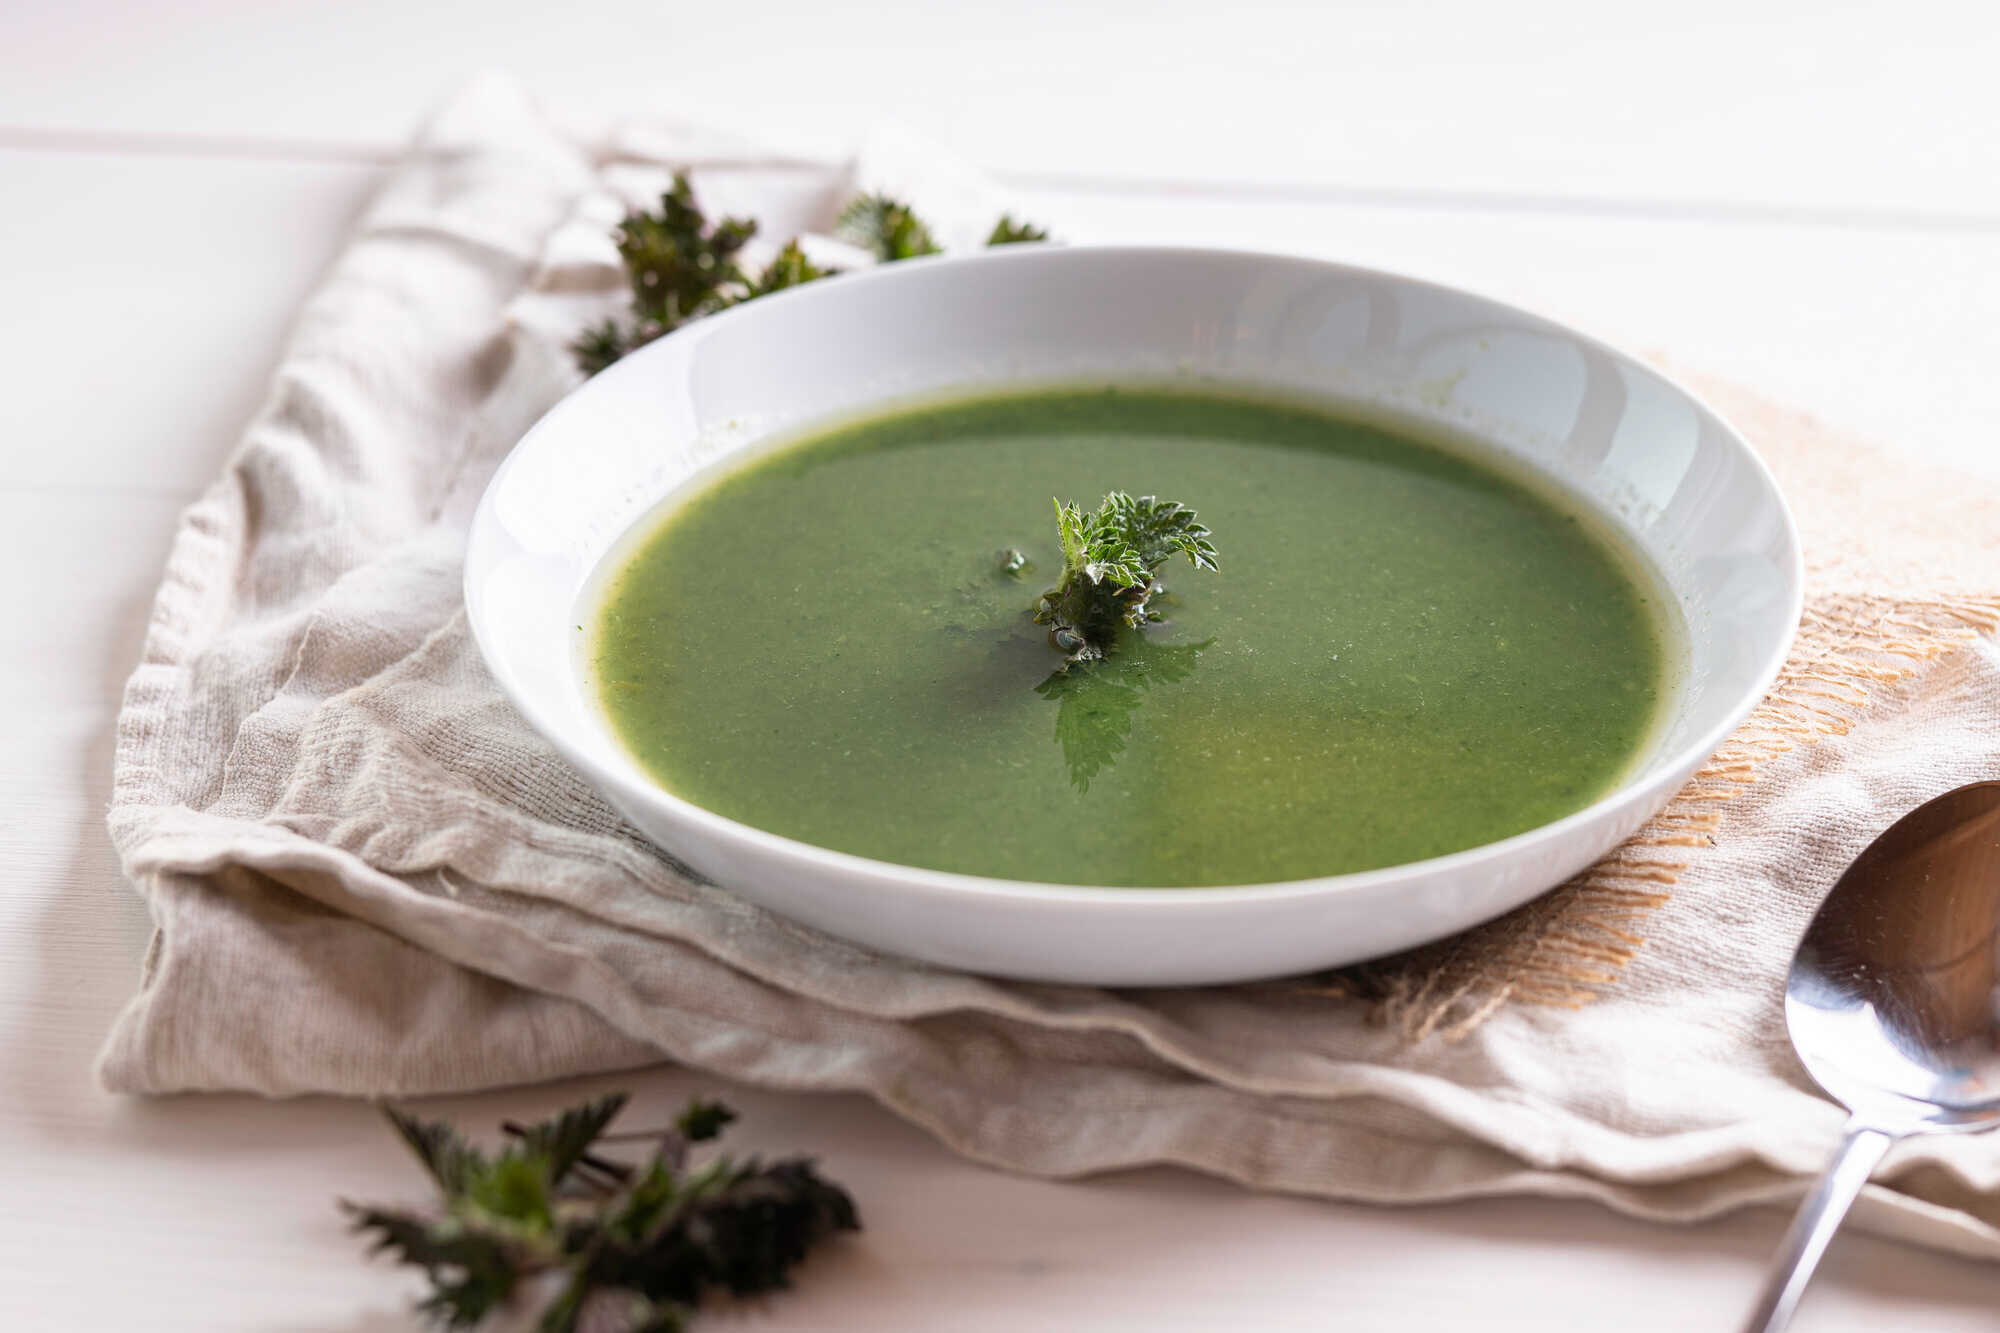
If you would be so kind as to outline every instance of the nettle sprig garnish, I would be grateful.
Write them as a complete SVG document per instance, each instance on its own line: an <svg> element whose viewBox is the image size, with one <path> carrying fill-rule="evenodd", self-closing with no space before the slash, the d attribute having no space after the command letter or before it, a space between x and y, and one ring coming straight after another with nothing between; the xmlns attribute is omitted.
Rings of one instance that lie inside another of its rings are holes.
<svg viewBox="0 0 2000 1333"><path fill-rule="evenodd" d="M1174 555L1184 555L1196 570L1217 570L1217 553L1209 530L1188 507L1176 501L1115 491L1107 494L1093 513L1056 499L1055 506L1064 566L1056 586L1043 594L1036 606L1035 622L1049 626L1050 643L1073 662L1105 657L1121 628L1138 629L1161 619L1151 603L1162 588L1157 573Z"/></svg>

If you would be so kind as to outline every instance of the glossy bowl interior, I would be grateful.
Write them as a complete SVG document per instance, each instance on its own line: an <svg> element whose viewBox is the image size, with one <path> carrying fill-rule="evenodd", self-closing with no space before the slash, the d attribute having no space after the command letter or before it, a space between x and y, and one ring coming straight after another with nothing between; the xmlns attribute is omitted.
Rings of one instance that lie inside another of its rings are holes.
<svg viewBox="0 0 2000 1333"><path fill-rule="evenodd" d="M1338 965L1432 940L1509 910L1590 864L1654 814L1756 704L1783 660L1801 609L1802 577L1796 533L1772 478L1735 431L1686 390L1612 349L1541 318L1459 291L1380 272L1293 258L1213 251L1017 247L972 257L913 261L764 298L661 339L591 380L531 429L496 474L474 520L464 576L469 620L494 676L525 717L647 835L733 892L839 936L945 966L1028 979L1114 985L1202 984L1274 976ZM1642 558L1679 610L1674 689L1654 740L1615 790L1577 814L1510 838L1428 861L1327 878L1231 888L1125 889L1019 883L891 865L800 843L717 816L667 793L625 752L590 699L577 662L593 572L622 535L672 490L811 422L925 394L1084 380L1222 385L1349 406L1463 439L1584 508Z"/></svg>

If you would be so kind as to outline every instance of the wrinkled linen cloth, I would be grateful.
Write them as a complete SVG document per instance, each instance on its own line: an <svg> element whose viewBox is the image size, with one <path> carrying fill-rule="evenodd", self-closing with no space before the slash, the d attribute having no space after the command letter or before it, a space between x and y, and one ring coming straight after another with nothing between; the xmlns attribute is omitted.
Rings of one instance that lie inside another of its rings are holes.
<svg viewBox="0 0 2000 1333"><path fill-rule="evenodd" d="M219 481L184 516L120 718L111 833L158 926L138 993L107 1038L100 1075L112 1090L152 1094L199 1089L399 1096L510 1084L666 1060L775 1088L862 1091L980 1161L1057 1176L1167 1161L1268 1188L1395 1203L1514 1193L1589 1197L1640 1217L1686 1221L1796 1196L1833 1146L1843 1114L1813 1089L1789 1052L1779 1004L1791 943L1840 867L1908 806L1959 783L2000 774L2000 513L1994 486L1923 472L1722 385L1703 388L1756 439L1799 511L1812 566L1812 599L1799 651L1772 701L1644 841L1512 919L1350 977L1208 989L1123 991L991 981L882 956L786 922L699 880L640 838L512 712L484 671L460 607L460 558L468 518L488 476L525 427L579 380L565 344L623 303L610 227L708 142L637 126L590 139L561 131L506 79L487 77L450 103L390 177L298 323L266 402ZM818 227L857 185L902 191L953 241L977 243L1002 203L977 177L888 138L839 171L736 160L696 176L711 210L761 214L771 241ZM1860 1226L1973 1255L2000 1257L2000 1136L1905 1144L1860 1204Z"/></svg>

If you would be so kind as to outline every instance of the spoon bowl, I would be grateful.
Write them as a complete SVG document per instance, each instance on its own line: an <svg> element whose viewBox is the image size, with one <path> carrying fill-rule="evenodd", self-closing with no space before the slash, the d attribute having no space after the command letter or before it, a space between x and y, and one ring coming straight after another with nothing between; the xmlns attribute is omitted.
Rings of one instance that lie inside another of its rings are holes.
<svg viewBox="0 0 2000 1333"><path fill-rule="evenodd" d="M1877 838L1843 874L1811 921L1797 949L1787 982L1786 1023L1799 1058L1816 1083L1852 1113L1842 1148L1791 1226L1747 1331L1769 1333L1785 1326L1830 1238L1880 1159L1897 1139L1913 1134L1980 1130L2000 1124L2000 781L1986 781L1949 791L1908 813Z"/></svg>

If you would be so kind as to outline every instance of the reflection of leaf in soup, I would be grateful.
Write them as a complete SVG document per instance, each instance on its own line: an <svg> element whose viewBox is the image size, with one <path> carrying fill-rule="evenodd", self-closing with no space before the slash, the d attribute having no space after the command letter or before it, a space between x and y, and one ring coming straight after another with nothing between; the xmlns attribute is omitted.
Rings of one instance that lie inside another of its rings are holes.
<svg viewBox="0 0 2000 1333"><path fill-rule="evenodd" d="M1051 674L1036 687L1037 693L1058 703L1055 733L1075 788L1086 793L1091 780L1121 756L1133 727L1133 715L1154 686L1180 681L1192 673L1201 652L1212 644L1212 639L1195 644L1159 646L1129 635L1123 650L1101 660L1073 663Z"/></svg>

